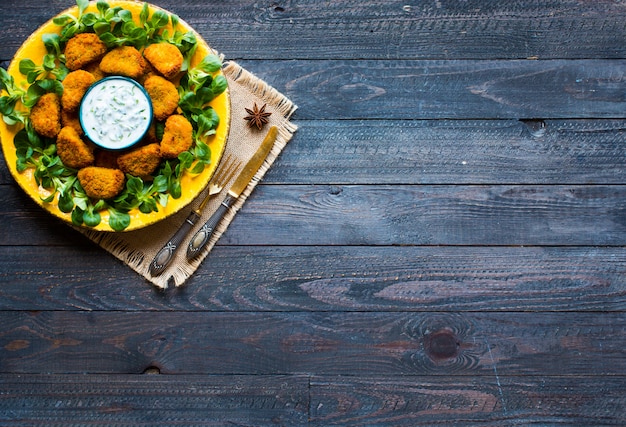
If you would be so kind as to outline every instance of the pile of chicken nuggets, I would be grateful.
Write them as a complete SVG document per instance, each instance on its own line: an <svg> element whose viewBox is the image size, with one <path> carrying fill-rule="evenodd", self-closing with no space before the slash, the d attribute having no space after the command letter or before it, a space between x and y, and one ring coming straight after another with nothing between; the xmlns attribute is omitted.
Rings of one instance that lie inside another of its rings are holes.
<svg viewBox="0 0 626 427"><path fill-rule="evenodd" d="M62 82L64 88L62 96L52 93L44 94L31 109L30 118L34 130L43 137L56 139L57 153L64 165L77 170L77 176L86 194L93 199L111 199L124 190L126 174L148 179L158 167L163 159L175 158L181 153L190 149L193 143L193 126L178 110L179 95L174 81L181 71L184 58L177 47L167 42L151 44L141 51L131 46L122 46L109 50L95 33L80 33L68 40L65 51L66 65L70 71ZM154 122L143 141L129 151L117 152L99 149L86 139L78 115L79 106L84 95L92 84L109 75L119 75L131 78L142 84L151 99L155 120L165 124L162 138L158 140Z"/></svg>

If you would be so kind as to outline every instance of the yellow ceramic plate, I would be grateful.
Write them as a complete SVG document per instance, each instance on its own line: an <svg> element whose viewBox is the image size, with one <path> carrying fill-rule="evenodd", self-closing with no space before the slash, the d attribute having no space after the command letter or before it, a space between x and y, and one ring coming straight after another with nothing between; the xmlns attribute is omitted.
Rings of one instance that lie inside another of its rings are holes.
<svg viewBox="0 0 626 427"><path fill-rule="evenodd" d="M169 197L166 207L159 205L159 211L148 214L141 213L136 208L130 212L131 218L130 226L123 231L135 230L155 223L176 213L193 201L206 186L214 173L225 148L230 121L230 102L228 88L226 91L214 99L210 104L220 117L220 123L214 136L207 141L211 151L211 163L198 176L186 172L181 180L182 196L177 199ZM14 136L22 127L7 125L0 119L0 140L6 162L11 173L17 182L32 199L50 213L71 224L71 214L60 211L55 200L50 203L44 203L41 199L51 195L49 191L38 186L33 176L33 170L29 168L21 173L16 170L16 151L13 142ZM54 24L51 19L31 35L18 50L7 71L14 78L17 85L27 86L26 77L19 72L19 62L27 57L39 65L46 52L41 35L48 33L59 33L60 27ZM132 12L134 20L138 22L143 3L131 1L111 1L106 2L112 7L119 6ZM198 47L191 62L190 67L197 65L207 54L214 53L203 39L195 32L198 43ZM109 215L107 211L101 211L102 220L98 226L88 228L103 231L113 231L108 223ZM188 24L180 20L177 29L184 32L193 30ZM78 7L73 7L60 14L78 15ZM97 12L96 2L91 2L86 12ZM163 10L150 4L150 16L156 10Z"/></svg>

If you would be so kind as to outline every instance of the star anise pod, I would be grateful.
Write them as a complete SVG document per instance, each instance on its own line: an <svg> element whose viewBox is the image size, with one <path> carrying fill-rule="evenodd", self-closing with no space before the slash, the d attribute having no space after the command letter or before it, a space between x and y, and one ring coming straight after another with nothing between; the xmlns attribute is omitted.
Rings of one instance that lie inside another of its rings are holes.
<svg viewBox="0 0 626 427"><path fill-rule="evenodd" d="M269 116L273 113L265 112L266 104L265 104L259 109L255 102L253 109L244 108L249 115L243 118L247 120L250 127L256 126L260 130L263 126L269 122Z"/></svg>

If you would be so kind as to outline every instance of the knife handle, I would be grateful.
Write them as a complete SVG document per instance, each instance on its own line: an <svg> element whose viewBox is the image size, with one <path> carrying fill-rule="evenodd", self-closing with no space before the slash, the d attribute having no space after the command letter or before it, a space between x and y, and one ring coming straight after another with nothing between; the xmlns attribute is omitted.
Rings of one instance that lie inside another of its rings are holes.
<svg viewBox="0 0 626 427"><path fill-rule="evenodd" d="M163 272L173 258L175 252L180 244L195 224L199 218L199 214L193 210L172 237L157 254L150 264L149 271L152 276L156 276Z"/></svg>
<svg viewBox="0 0 626 427"><path fill-rule="evenodd" d="M217 209L202 227L193 237L190 242L187 249L187 259L190 260L194 258L199 254L209 241L215 230L215 229L222 219L225 214L232 205L236 198L228 194Z"/></svg>

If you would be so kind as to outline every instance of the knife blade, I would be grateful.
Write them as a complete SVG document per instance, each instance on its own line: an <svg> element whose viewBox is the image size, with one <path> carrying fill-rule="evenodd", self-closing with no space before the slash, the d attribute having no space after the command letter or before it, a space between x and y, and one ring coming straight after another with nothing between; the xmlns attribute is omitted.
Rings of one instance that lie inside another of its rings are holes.
<svg viewBox="0 0 626 427"><path fill-rule="evenodd" d="M263 163L269 152L273 146L277 136L277 128L272 126L265 137L261 145L241 171L234 183L229 190L226 196L216 211L196 233L189 242L187 250L187 259L190 260L196 257L208 243L216 228L224 216L248 185Z"/></svg>

